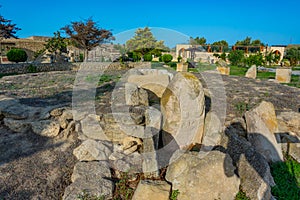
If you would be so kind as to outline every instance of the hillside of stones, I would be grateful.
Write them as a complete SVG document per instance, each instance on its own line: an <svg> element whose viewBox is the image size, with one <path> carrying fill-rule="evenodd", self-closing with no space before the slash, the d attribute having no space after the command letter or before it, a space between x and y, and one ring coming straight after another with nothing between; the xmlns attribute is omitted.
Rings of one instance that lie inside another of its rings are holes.
<svg viewBox="0 0 300 200"><path fill-rule="evenodd" d="M118 70L105 72L107 78L94 88L89 85L93 81L92 72L82 80L86 83L73 89L76 71L41 73L2 77L0 83L0 199L77 199L79 195L97 196L106 199L125 199L126 194L132 199L169 199L172 190L179 191L178 199L234 199L241 188L252 199L273 199L269 188L275 184L268 164L283 160L283 154L287 153L300 162L299 150L300 124L299 106L300 89L290 87L276 83L231 76L222 76L214 72L194 73L176 73L165 70L142 69L138 70ZM124 179L124 174L128 175L126 189L120 187L120 180ZM95 98L90 98L93 88L96 93ZM72 96L77 104L72 108Z"/></svg>

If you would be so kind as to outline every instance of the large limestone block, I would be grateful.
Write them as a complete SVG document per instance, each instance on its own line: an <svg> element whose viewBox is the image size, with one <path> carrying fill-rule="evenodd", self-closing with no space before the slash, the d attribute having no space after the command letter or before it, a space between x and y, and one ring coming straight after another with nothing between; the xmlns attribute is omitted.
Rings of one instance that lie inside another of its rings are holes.
<svg viewBox="0 0 300 200"><path fill-rule="evenodd" d="M181 149L190 149L193 145L201 143L203 135L204 124L205 106L204 91L202 85L197 77L190 73L186 72L178 72L174 77L166 90L163 95L161 99L161 109L163 116L163 129L164 133L163 138L164 145L168 144L171 140L175 139L176 142Z"/></svg>
<svg viewBox="0 0 300 200"><path fill-rule="evenodd" d="M289 68L277 68L276 71L276 75L275 79L280 83L290 83L291 79L292 70Z"/></svg>
<svg viewBox="0 0 300 200"><path fill-rule="evenodd" d="M263 101L260 105L255 108L251 110L246 112L245 115L247 126L248 139L258 152L262 154L266 158L268 162L272 162L283 161L283 156L281 146L276 140L275 133L278 132L278 125L274 107L272 103Z"/></svg>
<svg viewBox="0 0 300 200"><path fill-rule="evenodd" d="M161 97L163 93L168 85L170 81L169 75L167 74L147 74L145 75L133 75L128 77L128 82L137 85L138 87L146 89L151 91L159 97Z"/></svg>
<svg viewBox="0 0 300 200"><path fill-rule="evenodd" d="M226 67L218 66L217 69L218 72L219 70L220 74L225 75L230 75L230 67Z"/></svg>
<svg viewBox="0 0 300 200"><path fill-rule="evenodd" d="M177 66L176 71L181 72L187 72L188 70L188 63L177 63Z"/></svg>
<svg viewBox="0 0 300 200"><path fill-rule="evenodd" d="M211 151L208 155L201 159L197 157L197 153L193 153L191 152L183 154L178 160L176 160L168 167L166 175L166 180L172 183L172 190L179 190L180 194L179 193L178 199L185 200L197 199L198 200L212 200L216 199L227 200L233 200L238 192L239 190L240 180L234 173L235 168L232 164L232 159L226 159L226 154L216 151Z"/></svg>
<svg viewBox="0 0 300 200"><path fill-rule="evenodd" d="M257 73L257 69L255 65L254 65L250 67L247 71L245 75L245 77L249 78L256 79Z"/></svg>

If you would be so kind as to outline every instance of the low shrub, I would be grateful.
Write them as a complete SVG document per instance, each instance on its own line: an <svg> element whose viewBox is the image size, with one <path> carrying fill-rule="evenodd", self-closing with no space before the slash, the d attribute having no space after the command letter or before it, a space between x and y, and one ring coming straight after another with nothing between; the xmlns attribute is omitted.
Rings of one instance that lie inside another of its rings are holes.
<svg viewBox="0 0 300 200"><path fill-rule="evenodd" d="M152 61L152 57L153 58L151 54L145 54L143 57L144 61L148 62Z"/></svg>
<svg viewBox="0 0 300 200"><path fill-rule="evenodd" d="M26 52L24 50L20 49L11 49L11 50L7 52L7 57L9 61L16 62L16 63L20 62L24 62L26 61L28 57Z"/></svg>
<svg viewBox="0 0 300 200"><path fill-rule="evenodd" d="M162 57L162 62L168 63L172 61L173 57L171 54L166 54L162 55L161 59Z"/></svg>

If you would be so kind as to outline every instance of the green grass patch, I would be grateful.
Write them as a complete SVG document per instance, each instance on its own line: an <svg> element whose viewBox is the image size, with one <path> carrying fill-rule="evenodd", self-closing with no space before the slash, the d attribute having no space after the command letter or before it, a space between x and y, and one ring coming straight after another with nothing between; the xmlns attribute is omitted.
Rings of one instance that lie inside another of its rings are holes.
<svg viewBox="0 0 300 200"><path fill-rule="evenodd" d="M300 195L300 164L298 163L290 157L288 157L285 162L281 162L275 163L271 165L271 172L273 177L276 184L276 186L272 187L272 193L274 197L278 200L287 200L285 199L294 200L298 200Z"/></svg>
<svg viewBox="0 0 300 200"><path fill-rule="evenodd" d="M277 75L273 72L266 72L258 71L257 74L257 79L267 80L270 79L275 79L275 75Z"/></svg>
<svg viewBox="0 0 300 200"><path fill-rule="evenodd" d="M239 76L245 76L246 72L247 72L248 68L244 67L234 66L230 66L230 75Z"/></svg>
<svg viewBox="0 0 300 200"><path fill-rule="evenodd" d="M300 88L300 76L296 75L292 75L291 78L291 82L289 83L284 83L282 84L286 85L294 87Z"/></svg>
<svg viewBox="0 0 300 200"><path fill-rule="evenodd" d="M172 200L177 200L179 194L180 194L179 190L172 190L171 194L169 199Z"/></svg>
<svg viewBox="0 0 300 200"><path fill-rule="evenodd" d="M189 70L187 71L192 72L200 72L214 70L216 69L216 65L200 65L198 64L197 68L189 68Z"/></svg>
<svg viewBox="0 0 300 200"><path fill-rule="evenodd" d="M241 190L240 190L237 195L236 194L235 200L249 200L251 199L247 197L245 193Z"/></svg>
<svg viewBox="0 0 300 200"><path fill-rule="evenodd" d="M105 83L109 82L114 81L114 82L119 80L122 77L118 75L110 75L104 74L99 77L99 75L88 75L85 79L86 82L91 83L96 83L97 81L98 85L103 85L101 84Z"/></svg>

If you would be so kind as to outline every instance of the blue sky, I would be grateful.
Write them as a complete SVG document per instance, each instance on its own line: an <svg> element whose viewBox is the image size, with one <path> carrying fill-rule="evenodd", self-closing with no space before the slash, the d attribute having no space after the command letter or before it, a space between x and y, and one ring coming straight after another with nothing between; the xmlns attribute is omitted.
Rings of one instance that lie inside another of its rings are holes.
<svg viewBox="0 0 300 200"><path fill-rule="evenodd" d="M93 0L80 1L72 0L53 0L49 1L37 0L18 1L14 0L0 0L1 9L0 14L16 23L22 30L17 35L22 38L34 35L48 36L52 36L54 32L72 21L77 21L86 19L90 17L97 21L100 27L111 30L116 36L131 36L136 28L145 26L162 28L167 32L159 31L155 36L159 39L167 39L166 43L170 44L186 40L186 38L177 39L182 35L196 37L196 36L205 37L209 43L221 40L227 40L230 44L234 44L237 40L241 40L248 36L252 37L252 39L260 39L265 43L270 45L291 43L300 44L300 29L299 18L300 0L292 0L280 1L276 0L228 1L210 1L174 0L170 1L154 0L149 1L139 0L113 0L109 1ZM123 31L132 30L124 35ZM175 33L169 30L175 30Z"/></svg>

